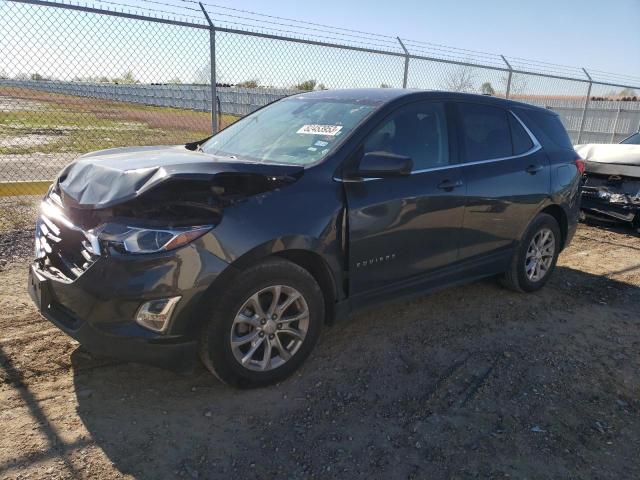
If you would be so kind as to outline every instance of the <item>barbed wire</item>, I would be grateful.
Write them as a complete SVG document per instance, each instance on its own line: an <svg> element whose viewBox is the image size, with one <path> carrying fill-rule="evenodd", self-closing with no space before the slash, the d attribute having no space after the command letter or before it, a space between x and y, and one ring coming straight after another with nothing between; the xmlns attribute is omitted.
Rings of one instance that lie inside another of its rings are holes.
<svg viewBox="0 0 640 480"><path fill-rule="evenodd" d="M301 20L261 13L224 6L207 2L202 2L203 5L236 12L245 13L256 16L270 18L287 21L293 21L293 22L336 30L368 35L369 36L387 38L395 41L396 37L393 36L375 33L359 30L333 26ZM184 3L191 3L198 4L199 2L192 0L177 0Z"/></svg>
<svg viewBox="0 0 640 480"><path fill-rule="evenodd" d="M376 46L380 46L388 49L390 45L397 49L399 46L397 42L393 42L389 40L380 40L386 43L381 44L376 42L356 42L362 44ZM304 28L285 23L269 21L270 20L258 20L262 23L264 23L293 28ZM250 21L259 21L235 15L220 13L216 14L220 16ZM338 35L362 39L370 40L370 38L358 35L350 34L341 34L335 33ZM327 31L315 28L304 27L305 30L312 30L324 33L332 33ZM323 38L331 38L335 39L337 37L330 37L318 35ZM279 31L290 32L289 30L273 29ZM300 34L304 34L306 32L297 32ZM258 25L255 27L262 27L262 25ZM223 19L222 21L226 22L228 21ZM345 39L339 39L343 41Z"/></svg>
<svg viewBox="0 0 640 480"><path fill-rule="evenodd" d="M217 26L226 25L233 25L233 29L256 33L266 33L278 36L292 36L298 40L313 40L338 46L346 44L358 47L397 54L403 52L397 37L355 29L335 26L226 6L204 0L201 4L214 10L208 12ZM501 55L484 51L450 46L426 41L401 38L403 42L412 55L429 57L446 61L477 65L479 67L504 69L506 66ZM193 0L172 0L179 4L158 0L136 0L143 5L133 5L121 0L93 0L94 8L110 10L109 5L121 9L128 8L143 12L143 16L166 18L165 16L195 20L199 26L207 22L202 16L182 12L185 11L201 13L200 2ZM546 61L529 59L516 56L508 56L507 60L515 70L529 70L533 73L574 77L578 81L584 81L586 77L581 67L570 66ZM640 77L588 69L595 81L622 83L629 82L640 83ZM74 4L71 0L47 0L53 3ZM88 0L74 0L77 6L87 6Z"/></svg>

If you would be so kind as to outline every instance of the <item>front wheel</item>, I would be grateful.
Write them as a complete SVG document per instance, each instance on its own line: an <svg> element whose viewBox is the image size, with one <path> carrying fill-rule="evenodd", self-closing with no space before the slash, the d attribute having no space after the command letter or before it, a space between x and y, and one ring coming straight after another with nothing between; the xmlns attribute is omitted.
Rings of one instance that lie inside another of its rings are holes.
<svg viewBox="0 0 640 480"><path fill-rule="evenodd" d="M522 292L535 292L544 286L555 268L560 249L562 239L558 223L554 217L541 212L533 221L527 229L520 242L513 256L509 270L505 273L502 283L510 289Z"/></svg>
<svg viewBox="0 0 640 480"><path fill-rule="evenodd" d="M214 308L209 321L203 331L200 343L200 356L206 367L225 383L241 387L260 386L278 382L292 374L307 358L316 343L324 316L324 304L322 292L312 275L300 266L283 259L270 259L246 270L237 277L230 288L224 292L219 304Z"/></svg>

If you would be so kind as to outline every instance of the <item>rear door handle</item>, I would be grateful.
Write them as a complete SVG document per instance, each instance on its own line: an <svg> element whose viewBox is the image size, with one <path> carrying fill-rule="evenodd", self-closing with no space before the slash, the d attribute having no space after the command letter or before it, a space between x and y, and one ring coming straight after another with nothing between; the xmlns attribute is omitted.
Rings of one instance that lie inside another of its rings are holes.
<svg viewBox="0 0 640 480"><path fill-rule="evenodd" d="M447 191L451 191L456 188L463 186L463 182L460 180L453 182L449 180L445 180L438 184L437 188Z"/></svg>
<svg viewBox="0 0 640 480"><path fill-rule="evenodd" d="M544 168L540 165L530 165L524 170L528 173L532 175L534 175L543 169Z"/></svg>

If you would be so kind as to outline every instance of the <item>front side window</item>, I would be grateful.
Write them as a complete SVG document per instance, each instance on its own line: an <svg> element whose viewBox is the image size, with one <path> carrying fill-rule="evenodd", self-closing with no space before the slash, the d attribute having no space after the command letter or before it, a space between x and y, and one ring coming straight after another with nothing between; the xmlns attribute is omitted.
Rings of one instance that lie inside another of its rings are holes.
<svg viewBox="0 0 640 480"><path fill-rule="evenodd" d="M410 157L413 162L413 170L417 170L449 165L449 149L446 116L444 104L440 103L425 102L410 105L401 108L392 114L370 134L364 145L364 153L373 152L386 152Z"/></svg>
<svg viewBox="0 0 640 480"><path fill-rule="evenodd" d="M511 133L507 113L504 109L485 105L461 103L457 105L462 129L461 133L465 152L465 160L469 162L502 158L512 156L512 146Z"/></svg>
<svg viewBox="0 0 640 480"><path fill-rule="evenodd" d="M351 131L369 114L377 107L373 105L339 101L335 99L309 98L301 97L288 98L274 103L238 121L214 136L202 145L202 150L206 153L233 159L266 163L293 164L305 166L320 162L335 145Z"/></svg>

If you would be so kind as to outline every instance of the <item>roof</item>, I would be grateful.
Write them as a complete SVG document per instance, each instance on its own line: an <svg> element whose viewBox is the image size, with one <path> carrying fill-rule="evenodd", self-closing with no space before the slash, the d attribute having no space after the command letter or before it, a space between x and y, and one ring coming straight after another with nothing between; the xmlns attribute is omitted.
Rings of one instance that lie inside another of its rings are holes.
<svg viewBox="0 0 640 480"><path fill-rule="evenodd" d="M457 92L411 89L385 88L359 88L353 89L321 90L303 93L293 96L296 98L305 98L334 99L340 101L366 104L376 106L380 106L398 99L413 97L417 99L439 98L464 101L473 101L505 107L514 106L521 108L540 110L549 113L554 113L547 109L533 105L493 96Z"/></svg>

